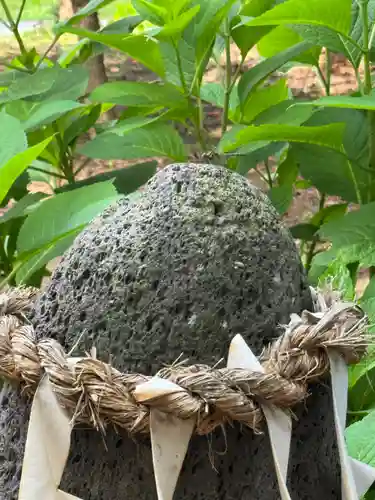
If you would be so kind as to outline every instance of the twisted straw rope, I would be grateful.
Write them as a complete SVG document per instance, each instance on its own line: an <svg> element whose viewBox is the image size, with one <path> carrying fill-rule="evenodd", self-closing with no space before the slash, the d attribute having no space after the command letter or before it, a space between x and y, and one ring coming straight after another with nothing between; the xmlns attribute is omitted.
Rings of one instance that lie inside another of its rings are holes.
<svg viewBox="0 0 375 500"><path fill-rule="evenodd" d="M308 397L308 383L314 382L329 374L328 349L336 351L350 364L359 362L367 347L366 330L367 320L363 312L356 306L335 301L328 307L322 294L316 297L316 309L322 312L315 314L304 311L301 318L294 317L281 336L267 347L260 358L266 373L262 373L243 369L213 368L202 365L185 366L181 364L166 368L157 373L158 377L167 379L179 386L175 392L153 397L142 403L137 401L136 388L153 377L139 374L121 373L110 365L88 356L81 358L69 358L59 343L51 338L37 339L33 327L29 324L25 315L30 309L37 293L34 289L19 288L0 295L0 377L19 384L26 393L34 393L43 374L47 374L60 404L72 415L76 423L83 422L103 431L109 423L133 433L148 433L150 408L155 408L183 419L196 417L196 431L201 434L209 432L218 425L236 420L259 432L263 416L260 406L263 402L286 410Z"/></svg>

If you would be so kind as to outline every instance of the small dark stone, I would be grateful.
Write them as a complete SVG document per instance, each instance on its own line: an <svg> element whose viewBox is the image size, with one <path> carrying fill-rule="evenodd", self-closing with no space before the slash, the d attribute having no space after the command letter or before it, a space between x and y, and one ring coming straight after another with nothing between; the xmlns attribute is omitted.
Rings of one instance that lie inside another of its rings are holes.
<svg viewBox="0 0 375 500"><path fill-rule="evenodd" d="M95 346L100 359L111 362L117 369L152 374L164 364L174 362L181 354L193 362L212 364L227 356L229 344L235 334L241 333L257 355L280 332L279 325L288 322L290 313L311 307L311 296L291 234L281 224L267 197L242 177L223 168L210 165L175 164L154 176L137 202L121 201L108 209L81 233L56 270L49 285L37 302L32 320L39 336L53 336L69 350L84 332L76 355ZM235 427L217 431L210 437L193 437L177 490L175 499L276 500L279 496L267 434L260 437ZM106 449L100 435L92 431L78 430L74 432L71 454L62 483L63 490L87 500L156 500L149 441L145 438L131 439L110 429L105 439ZM332 500L340 497L340 479L329 387L315 386L306 406L297 410L300 420L296 421L292 446L290 485L294 500ZM24 444L27 408L18 395L8 392L7 397L13 401L6 407L0 403L0 491L6 492L4 499L15 500L17 479L9 479L15 467L18 472ZM20 406L20 416L15 422L11 419L9 406ZM16 450L12 460L4 461L7 448ZM14 424L21 428L16 437Z"/></svg>

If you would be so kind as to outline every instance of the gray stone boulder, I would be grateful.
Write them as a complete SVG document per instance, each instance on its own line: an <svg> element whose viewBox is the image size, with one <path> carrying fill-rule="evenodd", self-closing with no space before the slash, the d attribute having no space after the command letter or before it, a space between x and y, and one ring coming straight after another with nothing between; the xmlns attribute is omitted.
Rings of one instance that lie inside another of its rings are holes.
<svg viewBox="0 0 375 500"><path fill-rule="evenodd" d="M174 164L158 173L135 202L121 201L108 209L82 232L55 271L50 283L36 304L32 319L39 337L51 336L57 339L69 350L84 332L77 354L96 346L100 360L109 361L120 370L152 374L164 364L174 362L181 354L192 362L212 364L227 356L229 344L235 334L241 333L256 354L279 333L279 325L288 322L290 314L312 306L306 279L291 235L280 222L267 197L242 177L223 168L210 165ZM189 500L275 500L279 497L267 433L256 437L250 430L235 426L214 431L210 437L193 437L174 498ZM104 441L96 431L77 429L74 433L71 453L62 484L62 489L85 500L156 500L149 439L126 434L109 429ZM290 486L293 500L335 500L340 497L340 478L329 386L316 385L306 405L297 409L290 463ZM0 499L16 500L29 407L20 396L9 389L4 389L0 401Z"/></svg>

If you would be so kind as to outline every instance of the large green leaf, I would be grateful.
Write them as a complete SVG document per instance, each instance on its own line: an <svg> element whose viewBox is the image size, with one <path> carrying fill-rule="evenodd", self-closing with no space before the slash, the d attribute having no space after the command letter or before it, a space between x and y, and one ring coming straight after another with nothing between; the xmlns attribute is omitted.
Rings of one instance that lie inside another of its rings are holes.
<svg viewBox="0 0 375 500"><path fill-rule="evenodd" d="M72 184L68 184L55 190L56 193L64 192L78 189L85 186L112 179L117 192L124 195L127 195L135 191L144 184L156 173L157 167L157 161L148 161L150 162L140 163L127 167L98 174Z"/></svg>
<svg viewBox="0 0 375 500"><path fill-rule="evenodd" d="M238 85L238 93L241 101L244 102L251 91L271 74L285 64L301 54L312 46L306 42L302 42L287 49L268 59L266 59L256 65L243 74Z"/></svg>
<svg viewBox="0 0 375 500"><path fill-rule="evenodd" d="M71 33L84 38L85 37L91 40L116 49L127 54L141 63L153 71L160 76L164 76L165 70L158 42L143 35L128 34L128 35L100 33L76 27L64 25L60 28L61 32Z"/></svg>
<svg viewBox="0 0 375 500"><path fill-rule="evenodd" d="M28 216L21 228L17 242L17 249L20 254L30 254L30 252L44 250L46 246L54 245L60 238L74 231L80 230L107 206L119 197L114 186L112 181L107 181L83 187L77 190L59 194L48 199L42 202L39 207Z"/></svg>
<svg viewBox="0 0 375 500"><path fill-rule="evenodd" d="M352 25L350 33L350 37L357 43L362 47L363 45L363 31L364 33L362 18L358 0L352 0ZM368 19L369 31L370 33L374 25L375 15L375 0L368 0L368 4L367 8L368 12ZM357 67L360 62L362 55L360 50L356 49L353 53L352 59ZM373 54L375 46L375 41L372 39L372 45L370 55ZM371 59L373 60L373 56Z"/></svg>
<svg viewBox="0 0 375 500"><path fill-rule="evenodd" d="M257 47L259 53L262 57L269 58L274 56L280 52L294 46L303 41L302 37L299 34L288 27L282 25L275 28L258 42ZM319 64L319 55L321 51L320 47L315 46L298 55L294 59L295 61L316 66Z"/></svg>
<svg viewBox="0 0 375 500"><path fill-rule="evenodd" d="M293 199L293 190L292 185L284 185L282 186L276 186L270 189L267 193L272 203L280 215L283 215L288 209Z"/></svg>
<svg viewBox="0 0 375 500"><path fill-rule="evenodd" d="M301 2L301 0L290 0L275 6L273 9L266 12L260 16L248 22L248 26L258 26L302 24L322 26L347 36L351 28L351 0L310 0L307 2Z"/></svg>
<svg viewBox="0 0 375 500"><path fill-rule="evenodd" d="M335 96L323 97L319 99L311 102L314 106L339 108L352 109L375 110L375 94L367 96L356 97L348 96Z"/></svg>
<svg viewBox="0 0 375 500"><path fill-rule="evenodd" d="M249 142L266 141L278 141L307 143L322 146L341 151L344 128L344 124L336 124L313 127L302 127L287 125L277 125L271 124L269 125L251 126L239 129L235 127L224 135L219 144L219 151L223 153L233 151L244 146Z"/></svg>
<svg viewBox="0 0 375 500"><path fill-rule="evenodd" d="M350 456L375 468L375 411L372 411L371 413L358 422L356 422L347 428L345 434L348 451Z"/></svg>
<svg viewBox="0 0 375 500"><path fill-rule="evenodd" d="M46 147L53 137L49 137L40 143L17 154L0 167L0 177L1 181L0 186L0 203L2 202L11 187L16 180L24 171L39 155Z"/></svg>
<svg viewBox="0 0 375 500"><path fill-rule="evenodd" d="M375 264L375 220L374 216L375 202L373 202L362 206L356 211L348 213L343 217L323 225L319 232L321 237L332 242L332 253L340 257L340 259L347 263L355 262L359 261L361 265L368 267Z"/></svg>
<svg viewBox="0 0 375 500"><path fill-rule="evenodd" d="M122 136L111 133L104 133L99 135L94 139L86 144L81 148L80 153L92 158L107 159L131 159L153 157L167 157L176 161L182 161L186 159L186 154L184 145L178 133L170 126L163 124L152 124L142 128L134 129Z"/></svg>
<svg viewBox="0 0 375 500"><path fill-rule="evenodd" d="M175 44L169 43L165 41L161 41L159 45L165 69L165 75L166 81L182 89L186 88L190 89L193 83L196 70L195 59L195 52L194 41L186 35L179 39Z"/></svg>
<svg viewBox="0 0 375 500"><path fill-rule="evenodd" d="M32 108L30 113L30 117L23 123L23 126L26 131L30 131L34 129L43 125L49 124L53 122L58 118L66 113L70 111L81 107L82 105L80 103L73 101L45 101L47 102L36 103Z"/></svg>
<svg viewBox="0 0 375 500"><path fill-rule="evenodd" d="M150 83L124 81L116 82L106 83L98 87L91 93L90 98L92 101L113 103L126 106L138 106L142 107L155 106L172 107L185 105L186 99L183 94L172 85L168 84Z"/></svg>
<svg viewBox="0 0 375 500"><path fill-rule="evenodd" d="M251 123L259 114L273 106L287 99L288 97L288 91L286 79L281 79L273 84L262 88L258 88L248 96L237 111L238 117L237 121L240 121L244 123Z"/></svg>
<svg viewBox="0 0 375 500"><path fill-rule="evenodd" d="M0 225L12 220L17 219L23 217L30 211L37 206L39 201L46 197L47 195L38 192L36 193L29 193L7 210L4 214L0 216Z"/></svg>
<svg viewBox="0 0 375 500"><path fill-rule="evenodd" d="M33 74L25 76L21 79L17 79L9 86L8 90L0 94L0 102L4 102L17 101L21 99L26 99L34 101L61 100L73 100L78 98L83 95L87 87L89 75L86 69L81 66L72 66L68 68L55 67L45 68L39 70Z"/></svg>
<svg viewBox="0 0 375 500"><path fill-rule="evenodd" d="M326 108L318 111L307 121L305 125L314 126L342 123L346 124L343 140L344 150L340 152L305 144L292 144L292 148L294 156L299 166L300 171L304 178L309 180L321 191L331 195L339 196L348 201L356 202L362 198L367 202L367 194L370 187L368 183L368 173L366 169L368 164L368 121L364 112L353 110L339 110Z"/></svg>
<svg viewBox="0 0 375 500"><path fill-rule="evenodd" d="M0 115L1 144L0 151L0 169L13 157L27 148L27 138L20 121L12 116L2 111ZM2 178L0 175L0 186L2 182Z"/></svg>

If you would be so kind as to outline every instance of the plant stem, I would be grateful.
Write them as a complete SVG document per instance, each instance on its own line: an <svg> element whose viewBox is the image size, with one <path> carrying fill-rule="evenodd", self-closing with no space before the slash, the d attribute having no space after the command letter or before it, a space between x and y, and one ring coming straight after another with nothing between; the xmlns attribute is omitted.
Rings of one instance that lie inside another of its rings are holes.
<svg viewBox="0 0 375 500"><path fill-rule="evenodd" d="M329 49L327 47L326 49L326 56L325 75L325 79L327 87L326 88L326 93L328 97L330 95L331 79L331 54Z"/></svg>
<svg viewBox="0 0 375 500"><path fill-rule="evenodd" d="M315 253L315 249L317 244L319 240L319 236L316 234L314 234L306 257L305 267L307 274L308 274L311 268L312 261L314 257ZM324 207L326 199L326 194L322 192L320 199L319 207L319 211L321 211Z"/></svg>
<svg viewBox="0 0 375 500"><path fill-rule="evenodd" d="M54 47L58 41L60 37L60 35L55 35L54 39L52 41L45 51L36 65L36 69L38 69L47 57L50 52Z"/></svg>
<svg viewBox="0 0 375 500"><path fill-rule="evenodd" d="M199 105L197 109L191 97L191 95L187 86L183 70L181 57L176 43L172 39L172 41L176 56L176 61L180 79L181 85L183 89L186 98L187 98L192 117L192 121L194 125L197 139L201 147L203 152L207 152L207 148L202 132L202 120L203 122L201 103L199 98Z"/></svg>
<svg viewBox="0 0 375 500"><path fill-rule="evenodd" d="M2 290L11 280L16 274L22 265L22 262L20 262L14 266L12 270L0 283L0 290Z"/></svg>
<svg viewBox="0 0 375 500"><path fill-rule="evenodd" d="M5 0L0 0L0 4L3 8L5 14L11 31L16 39L20 49L20 51L22 55L26 55L27 54L27 50L24 44L18 29L18 25L14 20Z"/></svg>
<svg viewBox="0 0 375 500"><path fill-rule="evenodd" d="M369 56L370 48L369 28L368 9L368 0L359 0L358 3L362 20L363 32L363 45L362 49L364 66L364 75L365 73L364 84L362 87L362 92L364 95L368 95L372 92L371 69L370 54ZM368 123L369 145L369 166L372 173L369 173L368 186L367 201L370 202L372 197L371 192L371 188L375 174L375 139L374 135L375 131L375 113L371 111L367 111Z"/></svg>
<svg viewBox="0 0 375 500"><path fill-rule="evenodd" d="M226 59L225 66L224 91L224 100L222 117L221 130L221 135L223 136L227 129L228 123L229 110L231 90L232 76L232 72L231 55L230 50L231 46L230 42L231 42L230 34L229 19L227 18L225 22L225 55Z"/></svg>
<svg viewBox="0 0 375 500"><path fill-rule="evenodd" d="M273 182L271 170L270 168L268 159L267 158L264 162L265 167L267 175L268 181L269 182L267 182L270 189L272 189L273 185Z"/></svg>
<svg viewBox="0 0 375 500"><path fill-rule="evenodd" d="M20 6L17 18L15 22L15 24L17 27L17 29L21 20L24 9L26 4L26 0L22 0L21 6Z"/></svg>
<svg viewBox="0 0 375 500"><path fill-rule="evenodd" d="M324 89L327 96L328 96L330 91L328 83L318 63L315 67L316 71L322 86Z"/></svg>
<svg viewBox="0 0 375 500"><path fill-rule="evenodd" d="M58 178L63 179L65 180L66 178L65 176L57 173L48 171L38 167L32 166L30 166L29 169L30 170L36 171L42 173Z"/></svg>

